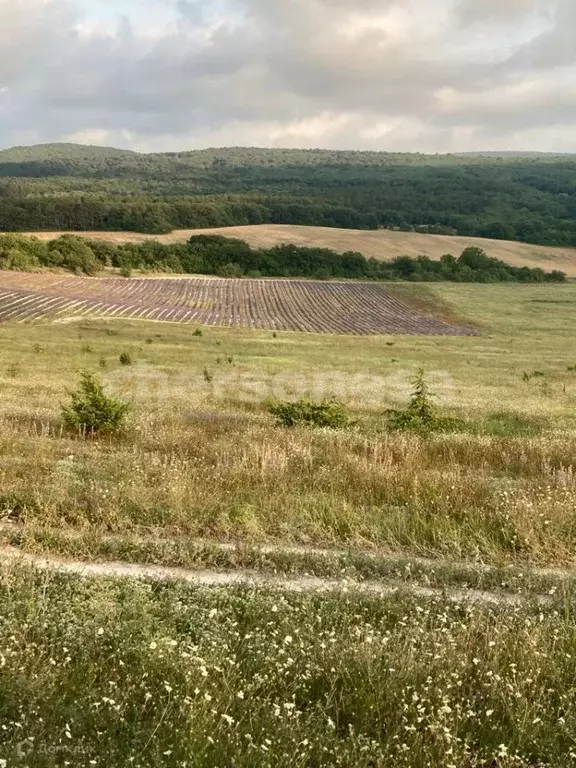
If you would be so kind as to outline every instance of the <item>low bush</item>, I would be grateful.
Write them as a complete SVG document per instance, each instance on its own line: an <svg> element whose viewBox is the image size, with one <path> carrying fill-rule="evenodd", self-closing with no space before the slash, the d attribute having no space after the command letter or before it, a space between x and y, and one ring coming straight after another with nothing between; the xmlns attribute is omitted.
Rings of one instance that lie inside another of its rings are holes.
<svg viewBox="0 0 576 768"><path fill-rule="evenodd" d="M132 358L129 352L122 352L119 358L120 364L124 366L128 366L132 365Z"/></svg>
<svg viewBox="0 0 576 768"><path fill-rule="evenodd" d="M81 373L81 379L77 390L71 394L71 404L62 407L62 415L65 426L71 430L89 433L111 434L120 431L124 425L129 408L129 404L105 394L102 383L92 374L88 372Z"/></svg>
<svg viewBox="0 0 576 768"><path fill-rule="evenodd" d="M284 427L293 427L297 425L305 425L337 429L348 427L351 423L343 405L334 399L326 399L321 402L317 403L307 399L302 399L296 402L286 401L274 401L267 404L268 411L275 417L278 424Z"/></svg>
<svg viewBox="0 0 576 768"><path fill-rule="evenodd" d="M440 415L433 401L433 395L426 380L424 370L420 368L413 380L414 388L409 405L404 409L390 409L386 412L388 428L392 430L403 430L423 433L436 432L447 432L460 431L465 425L461 420Z"/></svg>

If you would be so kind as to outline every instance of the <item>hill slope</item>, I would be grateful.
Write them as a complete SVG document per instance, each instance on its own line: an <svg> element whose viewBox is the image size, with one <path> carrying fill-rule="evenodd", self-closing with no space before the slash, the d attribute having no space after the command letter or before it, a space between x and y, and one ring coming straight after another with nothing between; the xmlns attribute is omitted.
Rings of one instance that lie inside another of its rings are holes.
<svg viewBox="0 0 576 768"><path fill-rule="evenodd" d="M14 148L0 153L0 230L116 230L165 233L175 229L264 224L277 224L371 230L382 228L400 231L488 238L564 247L576 247L576 157L544 155L462 156L244 148L229 148L146 155L128 151L64 144Z"/></svg>
<svg viewBox="0 0 576 768"><path fill-rule="evenodd" d="M305 246L326 247L338 252L357 251L369 258L389 260L402 255L414 256L425 255L437 260L447 253L458 255L468 246L482 247L491 256L514 266L539 267L546 270L561 270L571 277L576 279L576 249L547 247L507 241L455 236L428 235L384 230L371 231L284 225L261 225L193 230L176 230L166 235L148 235L131 232L80 232L83 237L120 243L154 240L164 243L186 242L194 234L219 234L244 240L254 247L266 247L286 243ZM29 233L44 240L54 239L60 236L61 232Z"/></svg>
<svg viewBox="0 0 576 768"><path fill-rule="evenodd" d="M486 152L455 154L433 154L372 151L240 147L209 148L196 150L160 153L142 153L110 147L67 143L53 143L27 146L19 146L0 150L0 170L5 163L39 163L56 161L71 162L85 161L90 168L91 161L123 158L133 166L139 163L144 168L149 168L155 162L172 164L176 168L183 165L200 168L210 166L214 163L237 167L260 166L270 167L315 165L368 166L407 165L417 166L490 165L497 161L541 163L576 161L576 155L547 153L497 152Z"/></svg>

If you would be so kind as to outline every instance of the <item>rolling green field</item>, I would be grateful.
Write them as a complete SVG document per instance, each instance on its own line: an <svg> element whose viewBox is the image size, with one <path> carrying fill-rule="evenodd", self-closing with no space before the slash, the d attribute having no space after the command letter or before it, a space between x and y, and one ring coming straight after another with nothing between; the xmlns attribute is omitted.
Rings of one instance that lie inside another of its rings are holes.
<svg viewBox="0 0 576 768"><path fill-rule="evenodd" d="M345 337L247 331L210 328L197 338L187 326L122 321L0 326L0 366L3 381L1 514L22 528L23 543L38 527L78 533L97 541L100 535L195 537L238 542L278 542L367 548L403 553L512 562L574 563L575 532L572 523L576 372L576 345L572 330L576 322L576 286L439 286L434 289L400 285L396 290L422 296L429 307L431 294L482 330L478 337ZM116 439L81 440L61 432L60 408L81 369L99 372L110 390L133 403L128 434ZM386 431L384 410L407 403L414 371L424 366L441 410L467 421L463 432L428 437ZM348 407L358 423L351 430L278 429L263 405L271 397L287 399L305 395L318 399L335 395ZM129 352L133 365L119 365L121 352Z"/></svg>
<svg viewBox="0 0 576 768"><path fill-rule="evenodd" d="M195 336L190 326L142 321L104 320L0 325L0 539L11 556L0 566L0 766L374 766L456 768L570 766L576 754L573 690L576 629L572 601L576 560L576 339L576 285L405 285L391 286L398 296L435 315L472 323L480 333L470 337L378 336L354 337L210 328ZM211 587L54 573L18 563L18 552L29 557L162 565L229 574L245 572L296 580L308 576L348 580L325 594L268 587ZM96 440L65 432L60 411L84 370L97 372L110 392L132 403L126 433ZM423 366L441 412L465 422L456 432L428 436L387 430L385 410L407 404L415 371ZM267 398L329 397L341 399L356 423L348 429L279 428L264 406ZM374 578L398 588L397 594L375 595L359 591Z"/></svg>

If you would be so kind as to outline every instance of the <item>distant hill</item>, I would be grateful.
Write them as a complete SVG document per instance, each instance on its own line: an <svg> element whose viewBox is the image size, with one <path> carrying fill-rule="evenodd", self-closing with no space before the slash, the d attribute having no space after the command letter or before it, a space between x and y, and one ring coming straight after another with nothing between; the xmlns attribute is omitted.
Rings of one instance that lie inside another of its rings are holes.
<svg viewBox="0 0 576 768"><path fill-rule="evenodd" d="M552 153L487 152L448 154L397 153L368 151L239 147L219 148L163 153L143 153L106 147L64 143L55 143L18 147L0 150L0 175L9 175L6 170L17 171L17 165L32 164L36 167L57 163L78 170L84 165L87 171L99 166L117 166L124 161L128 167L149 170L156 165L163 168L172 167L175 172L185 166L192 168L228 167L339 166L380 167L394 165L425 166L455 166L469 164L483 165L492 163L497 158L520 161L537 161L548 162L555 159L571 159L576 163L576 155L564 155Z"/></svg>
<svg viewBox="0 0 576 768"><path fill-rule="evenodd" d="M42 162L56 160L88 160L109 157L135 156L135 152L107 147L93 146L70 143L53 143L29 146L18 146L0 151L0 163Z"/></svg>
<svg viewBox="0 0 576 768"><path fill-rule="evenodd" d="M151 233L166 233L176 229L269 224L298 225L369 230L385 229L423 234L454 235L531 243L543 246L576 247L576 155L525 153L476 153L465 155L432 155L400 153L236 147L146 154L112 148L71 144L48 144L0 151L0 231L59 230L133 230Z"/></svg>

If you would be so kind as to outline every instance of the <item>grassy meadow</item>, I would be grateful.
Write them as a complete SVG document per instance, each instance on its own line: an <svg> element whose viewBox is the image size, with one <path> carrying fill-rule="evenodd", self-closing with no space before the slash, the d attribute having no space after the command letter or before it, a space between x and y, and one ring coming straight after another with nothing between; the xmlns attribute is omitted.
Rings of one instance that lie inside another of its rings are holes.
<svg viewBox="0 0 576 768"><path fill-rule="evenodd" d="M118 768L245 766L281 767L314 766L437 768L572 766L576 758L574 697L576 642L576 623L570 610L561 604L545 614L529 606L513 609L461 606L442 598L421 600L404 594L380 600L351 594L291 595L265 590L203 589L177 584L154 585L140 582L87 579L15 569L4 573L0 586L0 763L4 766L114 766Z"/></svg>
<svg viewBox="0 0 576 768"><path fill-rule="evenodd" d="M209 328L200 337L178 325L120 321L0 326L0 371L3 393L0 429L0 514L10 538L26 549L61 548L68 533L84 557L106 553L105 537L116 536L137 543L146 537L156 544L154 558L171 564L169 540L206 539L252 545L262 543L298 544L467 560L495 564L572 565L575 561L576 526L573 521L575 481L576 368L576 286L524 286L440 285L432 287L400 286L395 290L475 323L481 333L476 337L336 337ZM97 371L110 390L132 402L129 428L123 437L87 441L61 431L60 409L81 370ZM466 420L465 430L428 437L386 431L384 410L407 403L411 378L419 365L425 368L441 411ZM346 404L357 423L351 430L278 429L262 404L269 397L288 398L304 394L318 399L334 394ZM120 354L127 353L133 364L120 365Z"/></svg>
<svg viewBox="0 0 576 768"><path fill-rule="evenodd" d="M122 321L0 325L0 541L29 553L228 570L241 567L280 574L382 578L403 585L395 596L363 595L353 587L324 593L288 592L265 587L213 587L49 573L5 560L0 567L0 768L127 767L209 768L231 766L382 768L565 768L576 761L574 578L559 581L557 569L576 565L576 340L576 286L396 285L392 290L441 316L463 318L480 329L475 337L341 337L204 328L201 335L181 325ZM59 410L85 369L99 374L109 391L132 402L125 434L90 440L64 431ZM442 413L465 420L455 433L425 436L386 430L385 410L406 405L418 367L424 367ZM347 430L281 429L263 406L267 398L333 395L343 401L356 423ZM494 604L409 592L411 584L510 591L510 599Z"/></svg>

